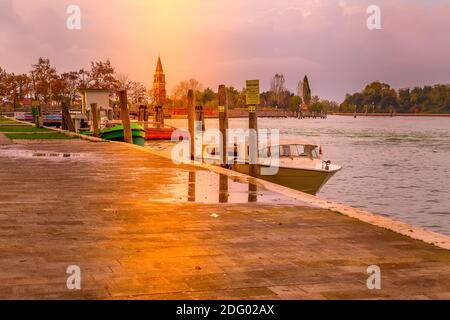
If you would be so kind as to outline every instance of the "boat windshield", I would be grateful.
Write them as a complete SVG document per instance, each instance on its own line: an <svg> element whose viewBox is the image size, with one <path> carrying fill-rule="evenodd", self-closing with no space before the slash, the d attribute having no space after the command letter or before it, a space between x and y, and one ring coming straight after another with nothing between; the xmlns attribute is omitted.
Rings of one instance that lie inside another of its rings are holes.
<svg viewBox="0 0 450 320"><path fill-rule="evenodd" d="M261 150L261 155L270 157L276 154L278 150L280 157L304 157L316 159L320 159L319 153L316 146L299 144L292 144L290 145L286 145L276 146L270 147L270 152L266 149Z"/></svg>

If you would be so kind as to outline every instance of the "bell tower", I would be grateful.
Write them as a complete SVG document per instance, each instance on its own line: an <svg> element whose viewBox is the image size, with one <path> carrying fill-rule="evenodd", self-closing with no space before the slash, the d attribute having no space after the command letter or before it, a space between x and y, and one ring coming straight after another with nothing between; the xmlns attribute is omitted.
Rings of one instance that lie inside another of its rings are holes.
<svg viewBox="0 0 450 320"><path fill-rule="evenodd" d="M166 96L166 85L165 76L162 65L160 57L158 57L158 60L154 76L153 93L154 91L155 106L162 106L165 104Z"/></svg>

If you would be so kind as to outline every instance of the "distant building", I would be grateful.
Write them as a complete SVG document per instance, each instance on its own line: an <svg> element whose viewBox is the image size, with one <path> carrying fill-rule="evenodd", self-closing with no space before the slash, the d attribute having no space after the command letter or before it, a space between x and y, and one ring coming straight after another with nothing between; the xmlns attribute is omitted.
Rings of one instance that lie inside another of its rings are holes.
<svg viewBox="0 0 450 320"><path fill-rule="evenodd" d="M166 98L166 85L165 76L162 65L160 57L158 57L158 60L155 73L154 76L154 81L153 88L154 100L155 106L162 106L165 104Z"/></svg>

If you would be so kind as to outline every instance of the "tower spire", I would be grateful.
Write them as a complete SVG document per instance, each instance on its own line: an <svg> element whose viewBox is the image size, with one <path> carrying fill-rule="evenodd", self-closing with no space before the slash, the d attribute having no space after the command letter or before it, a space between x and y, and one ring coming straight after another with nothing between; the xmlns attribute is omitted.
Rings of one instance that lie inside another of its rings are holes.
<svg viewBox="0 0 450 320"><path fill-rule="evenodd" d="M162 65L160 56L158 56L158 60L154 77L154 83L153 87L154 91L154 97L156 105L157 106L163 106L165 102L166 98L166 85L165 76Z"/></svg>
<svg viewBox="0 0 450 320"><path fill-rule="evenodd" d="M160 56L158 56L158 60L156 69L156 73L163 73L163 69L161 60Z"/></svg>

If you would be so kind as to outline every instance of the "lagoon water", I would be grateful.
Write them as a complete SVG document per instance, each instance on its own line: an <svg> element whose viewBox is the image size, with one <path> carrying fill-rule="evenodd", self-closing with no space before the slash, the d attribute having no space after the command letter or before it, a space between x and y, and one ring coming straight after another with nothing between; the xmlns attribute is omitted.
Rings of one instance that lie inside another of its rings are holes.
<svg viewBox="0 0 450 320"><path fill-rule="evenodd" d="M350 116L331 116L327 119L285 119L263 118L259 119L258 128L279 129L282 136L301 138L322 146L324 159L343 166L343 170L330 180L320 193L320 197L364 209L440 233L450 235L450 118L432 117L360 117L356 119ZM230 128L247 128L248 124L247 119L230 119ZM181 128L186 128L187 120L171 120L167 123ZM218 120L206 120L206 128L218 127Z"/></svg>

